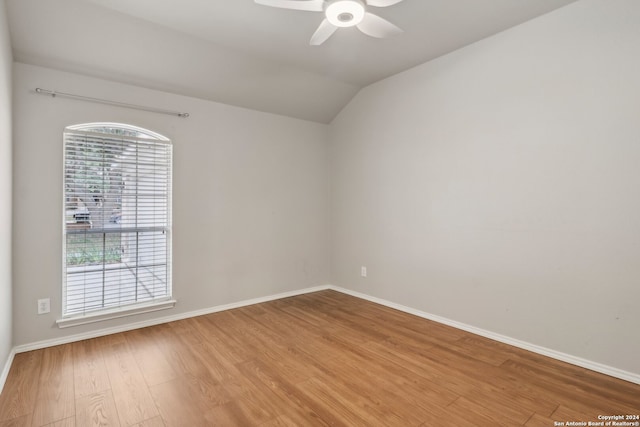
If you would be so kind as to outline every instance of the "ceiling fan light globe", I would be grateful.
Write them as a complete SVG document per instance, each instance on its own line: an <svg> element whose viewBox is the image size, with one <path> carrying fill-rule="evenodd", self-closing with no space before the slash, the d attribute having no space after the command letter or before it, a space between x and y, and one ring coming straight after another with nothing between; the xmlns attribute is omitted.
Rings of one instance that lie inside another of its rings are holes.
<svg viewBox="0 0 640 427"><path fill-rule="evenodd" d="M333 2L327 6L325 13L327 20L333 25L337 27L350 27L358 25L363 20L365 13L364 5L360 1L354 0L339 0Z"/></svg>

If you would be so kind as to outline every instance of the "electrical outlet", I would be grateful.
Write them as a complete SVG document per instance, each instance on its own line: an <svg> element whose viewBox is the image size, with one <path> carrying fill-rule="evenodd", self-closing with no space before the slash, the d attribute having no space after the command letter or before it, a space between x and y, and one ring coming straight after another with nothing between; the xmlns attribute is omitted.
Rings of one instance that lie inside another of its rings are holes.
<svg viewBox="0 0 640 427"><path fill-rule="evenodd" d="M366 266L362 266L361 269L361 277L367 277L367 268Z"/></svg>
<svg viewBox="0 0 640 427"><path fill-rule="evenodd" d="M50 312L50 300L51 299L48 298L44 299L39 299L38 302L38 314L45 314Z"/></svg>

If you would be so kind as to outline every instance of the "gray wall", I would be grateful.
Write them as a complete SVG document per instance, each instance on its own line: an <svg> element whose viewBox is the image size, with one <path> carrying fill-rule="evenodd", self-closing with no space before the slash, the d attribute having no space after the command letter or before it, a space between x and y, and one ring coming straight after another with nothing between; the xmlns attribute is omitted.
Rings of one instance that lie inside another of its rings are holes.
<svg viewBox="0 0 640 427"><path fill-rule="evenodd" d="M366 88L336 118L330 128L331 261L334 284L497 333L635 373L640 373L638 326L640 322L640 78L640 3L636 0L583 0ZM368 266L368 278L359 277L362 265Z"/></svg>
<svg viewBox="0 0 640 427"><path fill-rule="evenodd" d="M327 203L327 126L323 125L105 81L17 63L14 68L15 141L14 152L14 294L14 340L17 345L221 305L326 284L328 280L326 207ZM98 121L128 123L152 130L171 138L174 144L173 223L174 227L173 276L174 297L179 301L175 309L61 330L54 324L61 314L62 212L62 132L66 125ZM36 87L189 112L192 116L186 119L90 103L42 96L34 93ZM51 297L52 312L48 315L36 315L36 299Z"/></svg>
<svg viewBox="0 0 640 427"><path fill-rule="evenodd" d="M4 0L0 0L0 372L2 372L12 347L12 289L11 256L12 213L12 116L11 87L12 57L6 20Z"/></svg>

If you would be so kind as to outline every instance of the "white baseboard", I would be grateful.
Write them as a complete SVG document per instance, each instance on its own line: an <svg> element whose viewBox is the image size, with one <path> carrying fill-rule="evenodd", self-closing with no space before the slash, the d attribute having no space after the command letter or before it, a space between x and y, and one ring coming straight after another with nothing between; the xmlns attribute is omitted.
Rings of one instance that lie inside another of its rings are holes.
<svg viewBox="0 0 640 427"><path fill-rule="evenodd" d="M370 296L365 294L347 289L334 286L329 286L328 288L336 291L395 309L462 330L497 341L568 363L624 380L640 385L640 374L630 372L554 350L523 341L489 331L439 316L408 307L379 298Z"/></svg>
<svg viewBox="0 0 640 427"><path fill-rule="evenodd" d="M0 377L0 392L4 385L15 354L28 351L64 344L165 323L256 304L329 289L369 301L430 320L513 346L601 373L640 385L640 375L543 347L489 331L449 319L428 313L399 304L351 290L331 285L325 285L256 298L242 301L158 318L109 328L16 346L11 352Z"/></svg>
<svg viewBox="0 0 640 427"><path fill-rule="evenodd" d="M0 376L0 393L2 393L2 391L6 382L14 357L16 353L15 348L10 351L10 352L5 363L4 367Z"/></svg>

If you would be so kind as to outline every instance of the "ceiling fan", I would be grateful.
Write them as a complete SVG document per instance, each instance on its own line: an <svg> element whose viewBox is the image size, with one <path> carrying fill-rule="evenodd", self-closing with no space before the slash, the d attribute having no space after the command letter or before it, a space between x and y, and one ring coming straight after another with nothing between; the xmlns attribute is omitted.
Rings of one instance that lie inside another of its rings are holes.
<svg viewBox="0 0 640 427"><path fill-rule="evenodd" d="M367 7L387 7L398 3L403 0L255 0L255 3L267 6L297 10L317 12L324 12L325 18L310 39L310 44L316 46L323 43L339 28L356 26L361 32L372 37L383 38L403 32L400 28L380 17L367 11Z"/></svg>

